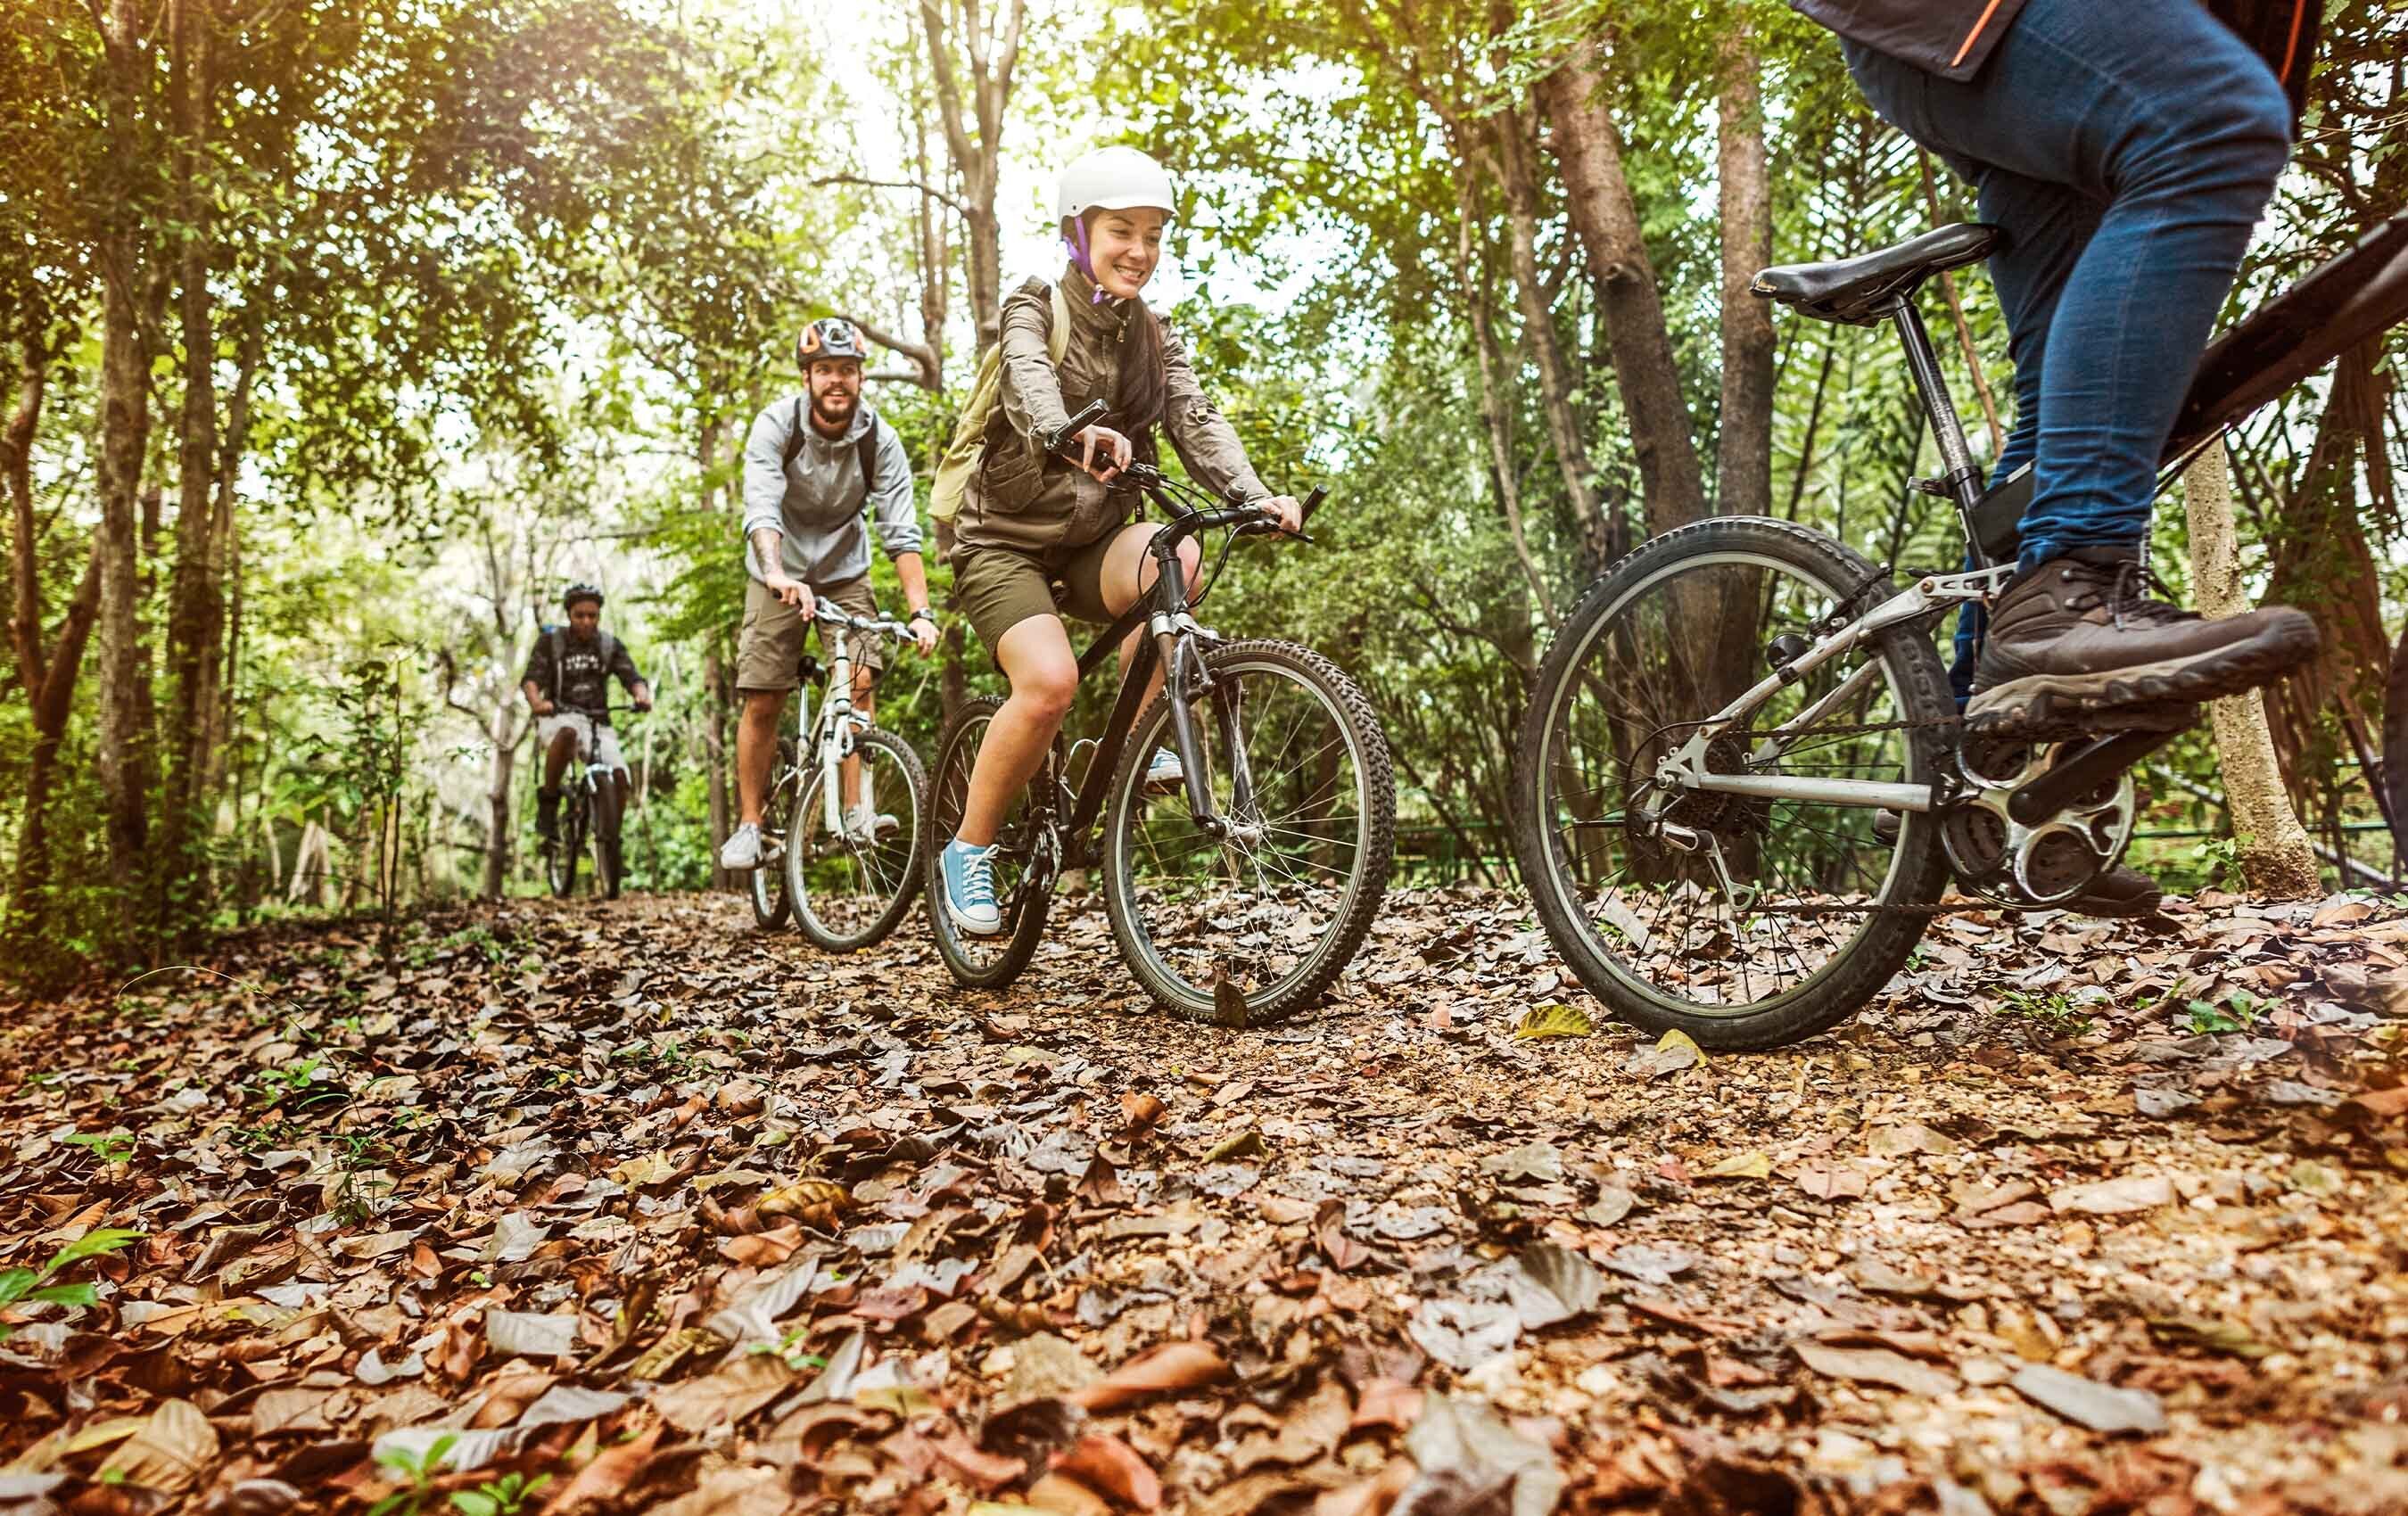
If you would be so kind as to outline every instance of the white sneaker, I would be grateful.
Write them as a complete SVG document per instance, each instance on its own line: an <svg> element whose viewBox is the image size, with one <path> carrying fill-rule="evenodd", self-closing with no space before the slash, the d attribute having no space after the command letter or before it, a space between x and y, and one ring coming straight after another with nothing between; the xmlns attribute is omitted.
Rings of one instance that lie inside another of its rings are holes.
<svg viewBox="0 0 2408 1516"><path fill-rule="evenodd" d="M1175 750L1166 748L1155 751L1145 776L1145 786L1149 789L1172 789L1182 785L1184 780L1183 765Z"/></svg>
<svg viewBox="0 0 2408 1516"><path fill-rule="evenodd" d="M762 849L760 828L756 823L745 823L738 826L724 844L719 856L720 867L732 872L750 872L759 865Z"/></svg>
<svg viewBox="0 0 2408 1516"><path fill-rule="evenodd" d="M865 846L874 846L894 833L899 826L899 820L891 813L878 812L873 815L867 801L855 806L845 818L845 832L849 839Z"/></svg>

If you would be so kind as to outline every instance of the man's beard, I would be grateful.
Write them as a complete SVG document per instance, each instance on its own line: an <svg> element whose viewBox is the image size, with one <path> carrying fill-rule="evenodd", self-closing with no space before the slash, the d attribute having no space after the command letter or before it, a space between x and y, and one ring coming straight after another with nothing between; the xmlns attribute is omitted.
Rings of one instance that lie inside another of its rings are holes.
<svg viewBox="0 0 2408 1516"><path fill-rule="evenodd" d="M830 395L826 399L841 399L844 408L840 414L831 414L823 397L814 397L811 404L812 414L824 430L834 430L839 425L849 422L857 411L859 403L857 395Z"/></svg>

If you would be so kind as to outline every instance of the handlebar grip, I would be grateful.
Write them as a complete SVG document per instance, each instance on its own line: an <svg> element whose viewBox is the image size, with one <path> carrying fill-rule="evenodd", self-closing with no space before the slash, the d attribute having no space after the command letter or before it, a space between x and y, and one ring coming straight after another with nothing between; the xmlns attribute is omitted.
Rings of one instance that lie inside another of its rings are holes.
<svg viewBox="0 0 2408 1516"><path fill-rule="evenodd" d="M1043 451L1049 453L1057 451L1065 441L1094 422L1106 413L1108 408L1102 400L1098 399L1091 402L1056 429L1039 439L1043 444Z"/></svg>
<svg viewBox="0 0 2408 1516"><path fill-rule="evenodd" d="M1326 485L1318 485L1311 492L1302 504L1299 518L1300 523L1308 522L1316 510L1326 502L1328 493Z"/></svg>

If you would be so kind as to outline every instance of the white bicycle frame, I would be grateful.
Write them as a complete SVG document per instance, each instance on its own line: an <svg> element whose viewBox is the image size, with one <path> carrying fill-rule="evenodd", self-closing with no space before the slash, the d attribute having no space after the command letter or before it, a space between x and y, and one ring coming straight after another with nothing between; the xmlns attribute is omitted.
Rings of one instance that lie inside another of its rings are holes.
<svg viewBox="0 0 2408 1516"><path fill-rule="evenodd" d="M830 653L829 694L814 719L809 708L809 686L799 689L798 730L808 733L821 776L824 819L830 837L844 837L844 820L841 794L841 763L852 753L857 736L870 724L856 709L852 699L853 669L850 638L895 623L879 622L857 622L848 615L840 621L836 614L818 618L828 636ZM856 801L876 814L869 791L870 778L866 769L861 776L862 793Z"/></svg>
<svg viewBox="0 0 2408 1516"><path fill-rule="evenodd" d="M1664 788L1924 813L1933 808L1930 785L1757 774L1717 774L1707 769L1711 743L1746 722L1771 695L1891 627L1968 602L1987 605L2015 571L2012 564L1965 573L1926 576L1840 630L1828 634L1702 722L1689 739L1658 761L1655 782ZM1788 721L1764 734L1750 756L1753 764L1770 763L1831 711L1841 708L1881 674L1881 662L1866 663Z"/></svg>

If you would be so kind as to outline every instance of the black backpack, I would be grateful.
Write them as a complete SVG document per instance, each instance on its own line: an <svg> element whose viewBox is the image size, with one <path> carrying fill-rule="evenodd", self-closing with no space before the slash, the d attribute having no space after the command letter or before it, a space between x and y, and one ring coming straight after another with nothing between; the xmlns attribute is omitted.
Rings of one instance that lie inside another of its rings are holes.
<svg viewBox="0 0 2408 1516"><path fill-rule="evenodd" d="M874 414L869 424L857 443L856 453L865 486L864 509L867 510L877 486L877 454L881 422ZM781 473L782 477L801 450L805 434L804 395L795 396L789 435L781 450Z"/></svg>

